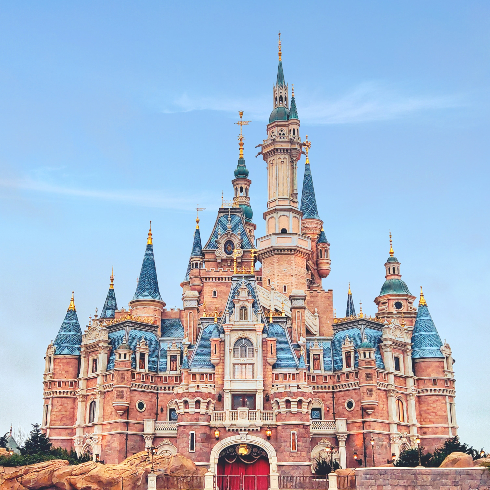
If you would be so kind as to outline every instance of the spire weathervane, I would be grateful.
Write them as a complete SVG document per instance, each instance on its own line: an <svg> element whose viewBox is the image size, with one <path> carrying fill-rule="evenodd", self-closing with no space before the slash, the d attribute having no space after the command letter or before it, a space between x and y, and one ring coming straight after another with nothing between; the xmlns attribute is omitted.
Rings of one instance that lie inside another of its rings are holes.
<svg viewBox="0 0 490 490"><path fill-rule="evenodd" d="M419 306L427 306L427 304L423 293L422 286L420 286L420 295Z"/></svg>
<svg viewBox="0 0 490 490"><path fill-rule="evenodd" d="M74 300L74 293L72 290L72 295L68 309L68 311L76 311Z"/></svg>
<svg viewBox="0 0 490 490"><path fill-rule="evenodd" d="M278 51L279 61L282 61L282 57L281 40L281 34L279 31L278 38L279 36L278 45Z"/></svg>
<svg viewBox="0 0 490 490"><path fill-rule="evenodd" d="M243 149L244 145L243 141L244 139L242 132L242 129L244 125L248 125L251 121L245 121L241 118L243 118L243 111L239 111L240 121L234 123L240 126L240 135L238 136L239 144L239 159L244 159Z"/></svg>
<svg viewBox="0 0 490 490"><path fill-rule="evenodd" d="M147 245L152 244L152 239L151 224L151 220L150 222L150 226L148 234Z"/></svg>
<svg viewBox="0 0 490 490"><path fill-rule="evenodd" d="M114 281L113 268L112 266L112 270L110 278L110 284L109 289L114 289Z"/></svg>
<svg viewBox="0 0 490 490"><path fill-rule="evenodd" d="M353 294L351 292L350 282L349 281L348 295L349 295Z"/></svg>
<svg viewBox="0 0 490 490"><path fill-rule="evenodd" d="M200 220L198 215L199 211L203 211L207 208L204 208L196 207L197 214L196 221L196 229L199 229L199 224Z"/></svg>
<svg viewBox="0 0 490 490"><path fill-rule="evenodd" d="M309 150L311 147L311 141L308 141L308 135L306 135L305 141L303 144L303 145L305 148L306 160L305 164L307 165L310 163L308 154Z"/></svg>
<svg viewBox="0 0 490 490"><path fill-rule="evenodd" d="M392 245L392 237L391 230L389 235L390 237L390 251L389 253L392 258L394 255L394 251Z"/></svg>

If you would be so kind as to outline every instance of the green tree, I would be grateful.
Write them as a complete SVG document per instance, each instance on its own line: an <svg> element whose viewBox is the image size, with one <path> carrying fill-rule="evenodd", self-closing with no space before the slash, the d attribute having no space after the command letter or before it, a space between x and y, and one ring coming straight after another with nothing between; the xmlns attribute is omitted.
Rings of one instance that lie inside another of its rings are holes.
<svg viewBox="0 0 490 490"><path fill-rule="evenodd" d="M41 432L40 425L36 423L37 424L32 424L32 429L28 438L20 449L22 455L49 454L52 448L52 444L46 436L46 435Z"/></svg>
<svg viewBox="0 0 490 490"><path fill-rule="evenodd" d="M442 446L435 449L434 453L429 463L429 466L434 467L439 467L447 456L454 452L460 452L471 455L474 460L479 458L479 451L470 446L465 443L461 443L458 436L446 440Z"/></svg>
<svg viewBox="0 0 490 490"><path fill-rule="evenodd" d="M4 436L0 436L0 448L6 448L7 446L8 438L7 440L8 434L7 432Z"/></svg>
<svg viewBox="0 0 490 490"><path fill-rule="evenodd" d="M419 451L416 447L415 449L408 449L401 452L399 457L393 466L404 467L414 467L419 466ZM420 459L423 466L428 466L430 461L432 457L432 453L428 452L424 454L424 448L420 446L421 455Z"/></svg>
<svg viewBox="0 0 490 490"><path fill-rule="evenodd" d="M331 465L325 458L319 457L315 459L315 467L314 471L316 475L320 476L324 476L340 468L339 462L333 461L333 465Z"/></svg>

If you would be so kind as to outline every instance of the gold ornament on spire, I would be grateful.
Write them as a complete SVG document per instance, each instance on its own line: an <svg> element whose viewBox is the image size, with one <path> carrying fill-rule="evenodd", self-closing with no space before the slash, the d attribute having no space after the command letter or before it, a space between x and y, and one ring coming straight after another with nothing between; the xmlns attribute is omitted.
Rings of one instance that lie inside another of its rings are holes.
<svg viewBox="0 0 490 490"><path fill-rule="evenodd" d="M251 263L250 274L254 274L255 266L255 260L257 256L258 252L256 249L252 249L251 252Z"/></svg>
<svg viewBox="0 0 490 490"><path fill-rule="evenodd" d="M72 290L72 294L70 302L68 309L68 311L76 311L74 300L74 293Z"/></svg>
<svg viewBox="0 0 490 490"><path fill-rule="evenodd" d="M422 286L420 288L420 295L419 306L427 306L427 304L423 293Z"/></svg>
<svg viewBox="0 0 490 490"><path fill-rule="evenodd" d="M269 323L273 323L273 313L272 304L271 307L269 311Z"/></svg>
<svg viewBox="0 0 490 490"><path fill-rule="evenodd" d="M150 222L150 226L148 234L147 245L152 244L152 239L151 224L151 220Z"/></svg>
<svg viewBox="0 0 490 490"><path fill-rule="evenodd" d="M394 253L392 245L392 237L391 230L389 235L390 237L390 251L389 253L392 258L394 255Z"/></svg>
<svg viewBox="0 0 490 490"><path fill-rule="evenodd" d="M294 84L292 84L292 97L294 97Z"/></svg>
<svg viewBox="0 0 490 490"><path fill-rule="evenodd" d="M349 281L348 295L349 295L353 294L351 292L350 282Z"/></svg>
<svg viewBox="0 0 490 490"><path fill-rule="evenodd" d="M309 162L309 157L308 153L310 148L311 148L311 143L312 142L308 141L308 135L306 135L305 140L305 142L303 142L303 147L305 148L306 160L305 164L307 165L311 162Z"/></svg>
<svg viewBox="0 0 490 490"><path fill-rule="evenodd" d="M359 318L363 318L364 316L362 309L362 301L360 301L360 309Z"/></svg>
<svg viewBox="0 0 490 490"><path fill-rule="evenodd" d="M114 281L113 268L112 266L112 270L110 278L110 287L108 288L113 289L114 289Z"/></svg>
<svg viewBox="0 0 490 490"><path fill-rule="evenodd" d="M240 121L234 123L240 126L240 135L238 136L239 144L239 157L240 159L244 159L244 155L243 150L244 144L243 142L244 138L242 133L242 129L244 125L248 125L251 121L245 121L241 118L243 118L243 111L239 111Z"/></svg>
<svg viewBox="0 0 490 490"><path fill-rule="evenodd" d="M279 31L278 38L279 36L278 45L278 51L279 61L282 61L282 56L281 41L281 37L280 39L281 34Z"/></svg>
<svg viewBox="0 0 490 490"><path fill-rule="evenodd" d="M200 220L198 215L199 211L203 211L207 208L202 208L196 207L197 214L196 221L196 229L199 229L199 224Z"/></svg>
<svg viewBox="0 0 490 490"><path fill-rule="evenodd" d="M281 310L281 316L286 316L285 313L285 308L284 301L282 301Z"/></svg>

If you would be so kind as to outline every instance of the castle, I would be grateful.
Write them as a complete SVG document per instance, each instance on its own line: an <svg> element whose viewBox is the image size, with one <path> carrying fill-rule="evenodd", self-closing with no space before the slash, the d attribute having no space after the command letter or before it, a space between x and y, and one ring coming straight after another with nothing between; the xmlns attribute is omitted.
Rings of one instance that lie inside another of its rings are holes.
<svg viewBox="0 0 490 490"><path fill-rule="evenodd" d="M356 313L349 285L345 318L334 317L333 291L322 286L331 269L330 247L317 206L309 157L310 141L301 138L297 104L285 81L279 41L279 63L266 139L258 146L267 168L268 195L265 213L266 235L256 239L249 193L251 182L244 158L243 126L247 124L240 113L239 159L232 182L234 193L233 202L221 202L213 229L203 247L198 217L191 252L182 287L183 308L168 310L158 285L151 225L136 291L127 308L117 306L113 274L101 314L93 317L82 334L73 297L58 334L46 353L42 428L54 445L92 454L95 459L114 464L139 451L154 447L159 454L182 453L217 476L232 474L245 464L250 474L269 475L270 488L276 488L280 474L309 475L317 457L332 457L343 467L383 465L404 450L419 443L430 450L456 434L455 385L451 347L440 339L422 292L418 304L401 276L401 266L391 246L385 266L385 280L375 301L377 312L375 318ZM302 155L306 155L301 198L298 194L297 166Z"/></svg>

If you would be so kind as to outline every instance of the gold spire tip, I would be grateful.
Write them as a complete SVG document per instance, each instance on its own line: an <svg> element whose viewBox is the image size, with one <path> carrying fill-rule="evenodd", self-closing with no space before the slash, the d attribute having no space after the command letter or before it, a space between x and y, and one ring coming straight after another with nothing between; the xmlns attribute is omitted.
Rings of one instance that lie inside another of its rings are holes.
<svg viewBox="0 0 490 490"><path fill-rule="evenodd" d="M72 290L72 294L70 302L68 309L68 311L76 311L76 309L74 301L74 293Z"/></svg>
<svg viewBox="0 0 490 490"><path fill-rule="evenodd" d="M292 97L294 97L294 84L292 84Z"/></svg>
<svg viewBox="0 0 490 490"><path fill-rule="evenodd" d="M151 224L151 220L150 222L150 226L148 234L147 245L152 244L152 237Z"/></svg>
<svg viewBox="0 0 490 490"><path fill-rule="evenodd" d="M391 230L389 235L390 239L390 251L389 253L392 258L394 255L394 253L392 245L392 237Z"/></svg>
<svg viewBox="0 0 490 490"><path fill-rule="evenodd" d="M420 288L420 295L419 306L427 306L427 304L423 293L422 286Z"/></svg>
<svg viewBox="0 0 490 490"><path fill-rule="evenodd" d="M114 279L113 268L112 266L112 270L110 278L110 289L114 289Z"/></svg>
<svg viewBox="0 0 490 490"><path fill-rule="evenodd" d="M281 34L279 31L278 38L279 36L278 45L278 51L279 61L282 61L282 57L281 40Z"/></svg>
<svg viewBox="0 0 490 490"><path fill-rule="evenodd" d="M352 294L351 291L350 281L349 283L348 294L351 295Z"/></svg>
<svg viewBox="0 0 490 490"><path fill-rule="evenodd" d="M196 217L196 229L199 229L199 224L200 220L198 215L199 211L203 211L207 208L202 208L196 207L197 216Z"/></svg>
<svg viewBox="0 0 490 490"><path fill-rule="evenodd" d="M306 157L305 165L307 165L310 163L309 160L309 150L311 147L311 141L308 140L308 135L306 135L305 140L305 142L303 142L303 146L305 147L305 151Z"/></svg>
<svg viewBox="0 0 490 490"><path fill-rule="evenodd" d="M240 126L240 133L238 137L239 143L239 158L242 159L244 158L243 150L244 146L243 142L244 138L242 133L242 129L244 125L248 125L251 121L244 121L243 118L243 111L238 111L239 113L240 121L234 123Z"/></svg>

